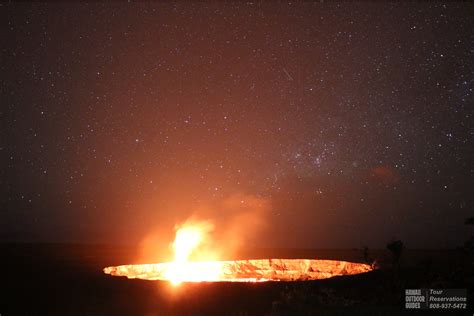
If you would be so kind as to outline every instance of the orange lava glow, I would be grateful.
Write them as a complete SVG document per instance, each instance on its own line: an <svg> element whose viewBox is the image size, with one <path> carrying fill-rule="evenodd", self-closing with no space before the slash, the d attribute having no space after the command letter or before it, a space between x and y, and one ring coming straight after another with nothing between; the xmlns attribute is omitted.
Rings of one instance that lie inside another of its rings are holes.
<svg viewBox="0 0 474 316"><path fill-rule="evenodd" d="M228 261L189 261L190 257L206 239L208 234L214 228L210 222L192 222L184 225L177 229L175 239L173 243L174 261L164 263L129 265L113 266L104 268L104 273L116 276L125 276L132 279L159 280L169 281L175 285L184 282L253 282L278 281L318 280L337 276L357 274L371 271L372 267L368 264L354 263L343 261L299 259L263 259ZM204 253L204 257L211 257L213 255Z"/></svg>
<svg viewBox="0 0 474 316"><path fill-rule="evenodd" d="M368 272L373 269L369 264L353 263L344 261L326 260L294 259L257 259L255 260L219 261L187 262L175 267L175 262L148 264L114 266L105 268L104 273L116 276L125 276L132 279L135 278L149 280L162 280L171 281L174 285L183 282L253 282L276 281L294 281L315 280L324 279L336 276L350 275ZM175 271L180 271L178 275Z"/></svg>

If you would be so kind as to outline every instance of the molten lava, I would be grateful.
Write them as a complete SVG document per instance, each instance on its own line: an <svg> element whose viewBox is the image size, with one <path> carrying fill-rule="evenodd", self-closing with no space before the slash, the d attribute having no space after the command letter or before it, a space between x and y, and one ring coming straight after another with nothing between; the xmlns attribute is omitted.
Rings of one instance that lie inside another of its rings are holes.
<svg viewBox="0 0 474 316"><path fill-rule="evenodd" d="M259 259L255 260L219 261L187 262L176 267L174 262L150 264L130 265L125 265L105 268L103 272L116 276L125 276L129 278L134 278L150 280L168 280L175 284L182 282L201 282L205 281L212 282L220 281L231 282L247 282L315 280L329 278L335 276L349 275L362 273L371 271L372 267L366 264L354 263L344 261L326 260L294 259ZM180 270L180 274L176 273Z"/></svg>
<svg viewBox="0 0 474 316"><path fill-rule="evenodd" d="M104 268L104 273L116 276L125 276L132 279L134 278L150 280L165 280L175 284L183 282L215 282L219 281L230 282L253 282L278 281L318 280L337 276L357 274L371 271L373 269L369 264L353 263L344 261L297 259L267 259L224 261L188 261L191 255L201 244L213 226L206 222L182 226L177 230L175 240L173 244L174 254L174 261L164 263L129 265L114 266Z"/></svg>

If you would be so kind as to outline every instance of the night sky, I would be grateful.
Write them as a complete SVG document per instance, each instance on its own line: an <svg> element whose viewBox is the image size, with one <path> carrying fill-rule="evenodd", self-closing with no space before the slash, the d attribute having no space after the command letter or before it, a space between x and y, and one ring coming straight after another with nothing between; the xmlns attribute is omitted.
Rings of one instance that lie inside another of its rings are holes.
<svg viewBox="0 0 474 316"><path fill-rule="evenodd" d="M259 213L264 224L248 244L265 247L315 247L328 248L383 247L392 238L402 239L407 247L457 247L472 233L463 220L473 215L473 169L474 5L469 3L279 3L110 3L77 4L53 2L48 4L6 3L0 5L2 30L1 65L1 174L0 239L4 241L122 243L139 244L146 235L156 231L172 237L174 225L194 215L224 223L242 214ZM240 225L251 228L252 216Z"/></svg>

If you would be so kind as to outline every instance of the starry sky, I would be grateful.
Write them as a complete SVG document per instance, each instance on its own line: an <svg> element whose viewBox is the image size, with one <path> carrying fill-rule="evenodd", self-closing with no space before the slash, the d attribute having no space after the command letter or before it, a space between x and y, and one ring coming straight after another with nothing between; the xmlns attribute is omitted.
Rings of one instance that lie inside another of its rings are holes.
<svg viewBox="0 0 474 316"><path fill-rule="evenodd" d="M53 2L45 4L0 3L3 39L1 51L1 174L0 237L3 241L137 243L152 230L172 231L174 225L204 208L208 217L222 218L240 213L238 209L229 210L225 201L237 198L244 206L247 201L264 200L269 206L263 215L266 230L252 241L255 245L269 247L383 247L392 238L402 239L407 247L459 247L471 232L463 221L473 214L472 114L474 78L474 5L469 3L319 3L303 2L289 3L123 3L117 2L78 4Z"/></svg>

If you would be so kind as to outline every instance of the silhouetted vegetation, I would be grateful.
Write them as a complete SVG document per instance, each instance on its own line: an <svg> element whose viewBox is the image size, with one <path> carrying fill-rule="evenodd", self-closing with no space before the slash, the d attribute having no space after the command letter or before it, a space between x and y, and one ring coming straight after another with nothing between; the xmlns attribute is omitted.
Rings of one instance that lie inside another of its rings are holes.
<svg viewBox="0 0 474 316"><path fill-rule="evenodd" d="M365 264L366 263L372 264L374 261L372 257L370 256L369 249L367 246L364 246L362 249L362 251Z"/></svg>
<svg viewBox="0 0 474 316"><path fill-rule="evenodd" d="M465 221L465 224L468 225L474 225L474 217L469 217L471 218L467 218Z"/></svg>
<svg viewBox="0 0 474 316"><path fill-rule="evenodd" d="M393 259L393 264L398 266L400 264L400 260L404 247L403 242L400 240L396 240L389 242L386 247L392 253Z"/></svg>
<svg viewBox="0 0 474 316"><path fill-rule="evenodd" d="M474 254L474 236L471 234L470 238L464 243L464 249L470 254ZM474 225L474 217L470 217L465 220L465 224L468 225Z"/></svg>

